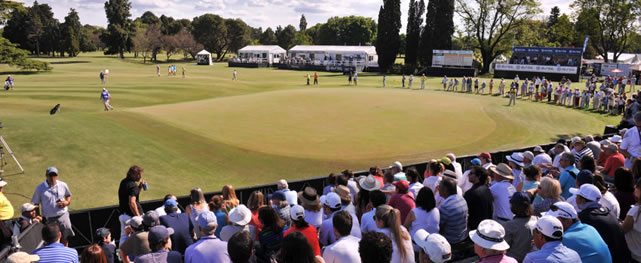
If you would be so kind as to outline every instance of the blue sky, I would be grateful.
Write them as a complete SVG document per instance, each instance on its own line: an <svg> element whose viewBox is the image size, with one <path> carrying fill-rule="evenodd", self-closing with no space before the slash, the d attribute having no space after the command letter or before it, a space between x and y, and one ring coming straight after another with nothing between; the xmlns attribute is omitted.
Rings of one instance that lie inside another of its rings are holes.
<svg viewBox="0 0 641 263"><path fill-rule="evenodd" d="M131 0L133 17L137 17L146 11L152 11L158 16L163 14L178 18L186 18L190 19L205 13L215 13L227 18L240 18L253 27L270 27L274 28L278 25L284 25L291 24L298 27L300 15L304 13L310 26L317 23L326 21L329 17L336 16L357 15L371 17L376 20L382 0ZM104 0L39 0L39 3L47 3L52 7L56 17L62 21L71 7L78 10L82 24L106 26L107 22L104 11ZM563 12L568 13L571 1L565 0L540 0L543 13L548 14L553 5L559 6ZM402 20L405 25L407 8L410 0L401 0L403 16ZM30 5L34 2L30 0L18 0Z"/></svg>

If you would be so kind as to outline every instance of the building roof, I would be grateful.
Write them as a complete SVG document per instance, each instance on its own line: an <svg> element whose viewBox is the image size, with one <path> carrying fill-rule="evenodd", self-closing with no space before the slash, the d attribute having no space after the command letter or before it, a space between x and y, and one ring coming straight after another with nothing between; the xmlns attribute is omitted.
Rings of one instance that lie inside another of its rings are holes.
<svg viewBox="0 0 641 263"><path fill-rule="evenodd" d="M239 52L262 52L281 53L286 53L286 50L277 45L249 45L240 49Z"/></svg>
<svg viewBox="0 0 641 263"><path fill-rule="evenodd" d="M623 53L621 53L618 58L618 62L616 63L625 64L637 64L641 63L641 54ZM607 54L609 62L610 63L614 63L612 62L614 55L614 53L608 52ZM597 59L603 59L603 57L599 55L598 57L597 55Z"/></svg>
<svg viewBox="0 0 641 263"><path fill-rule="evenodd" d="M376 48L373 46L343 46L321 45L298 45L293 47L288 51L307 52L364 52L368 54L376 55Z"/></svg>

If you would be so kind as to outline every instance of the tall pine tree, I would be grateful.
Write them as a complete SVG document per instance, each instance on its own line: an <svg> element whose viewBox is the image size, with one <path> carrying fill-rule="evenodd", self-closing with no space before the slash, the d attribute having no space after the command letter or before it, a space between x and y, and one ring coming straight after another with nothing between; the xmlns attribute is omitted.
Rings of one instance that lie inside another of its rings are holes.
<svg viewBox="0 0 641 263"><path fill-rule="evenodd" d="M65 22L62 26L63 48L71 57L77 56L80 50L80 43L83 36L81 32L82 26L80 22L78 14L75 9L71 8L69 14L64 18Z"/></svg>
<svg viewBox="0 0 641 263"><path fill-rule="evenodd" d="M412 73L415 71L417 64L417 60L418 48L420 40L421 28L423 21L423 15L425 11L425 5L423 0L415 1L417 0L411 0L410 3L408 15L408 20L406 32L405 60L405 66L406 70Z"/></svg>
<svg viewBox="0 0 641 263"><path fill-rule="evenodd" d="M387 73L394 63L400 47L400 36L399 34L401 26L401 21L400 0L385 0L379 11L376 45L376 49L378 56L378 62L381 73Z"/></svg>
<svg viewBox="0 0 641 263"><path fill-rule="evenodd" d="M101 40L106 44L105 54L118 54L120 58L124 58L124 52L130 50L133 45L133 37L135 33L135 29L131 20L131 15L130 11L131 7L131 3L127 0L108 0L104 6L109 25L108 23L106 32L101 36Z"/></svg>
<svg viewBox="0 0 641 263"><path fill-rule="evenodd" d="M299 26L299 31L305 31L307 28L307 23L306 18L304 14L303 13L300 19Z"/></svg>
<svg viewBox="0 0 641 263"><path fill-rule="evenodd" d="M419 59L420 62L423 67L427 67L431 66L432 60L433 50L448 50L452 48L452 36L454 32L454 25L453 21L454 11L454 0L430 0L427 7L426 23L421 36Z"/></svg>

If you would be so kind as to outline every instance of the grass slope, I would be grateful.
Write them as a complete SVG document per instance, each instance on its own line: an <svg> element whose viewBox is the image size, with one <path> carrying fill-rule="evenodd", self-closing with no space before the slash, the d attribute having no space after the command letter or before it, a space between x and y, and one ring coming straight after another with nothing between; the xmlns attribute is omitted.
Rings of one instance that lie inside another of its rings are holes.
<svg viewBox="0 0 641 263"><path fill-rule="evenodd" d="M180 64L187 69L187 78L166 76L166 65L161 65L162 77L155 76L155 66L132 60L123 61L97 54L84 54L78 58L46 59L54 65L53 72L16 75L16 90L0 93L0 119L5 127L1 131L27 171L24 175L4 175L9 184L5 191L15 207L28 200L35 186L44 179L43 173L47 166L54 165L61 170L61 179L69 184L75 196L72 210L116 203L117 184L131 164L145 166L145 175L150 182L150 190L142 195L143 199L159 198L168 192L182 195L197 185L208 191L218 190L224 184L246 186L272 182L280 178L296 179L317 176L345 168L362 169L372 165L386 165L395 160L413 162L441 156L448 151L464 154L549 142L560 135L600 133L604 125L616 122L617 118L549 105L519 101L517 107L505 107L507 100L496 97L446 93L439 90L439 79L429 78L427 90L381 89L381 76L361 74L358 88L346 88L346 77L332 73L320 73L320 89L311 89L304 85L306 72L263 69L238 69L240 81L231 81L231 70L221 64L210 67ZM116 111L104 113L99 99L100 85L97 74L104 68L111 69L108 84ZM62 103L62 113L50 117L47 112L56 103ZM388 85L400 85L400 77L388 77ZM17 169L9 164L7 174ZM0 65L0 72L12 70Z"/></svg>

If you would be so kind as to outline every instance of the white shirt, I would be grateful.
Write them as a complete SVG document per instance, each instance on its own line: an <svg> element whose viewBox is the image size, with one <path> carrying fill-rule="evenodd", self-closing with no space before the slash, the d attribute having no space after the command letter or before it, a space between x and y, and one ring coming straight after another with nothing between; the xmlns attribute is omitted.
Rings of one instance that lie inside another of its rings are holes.
<svg viewBox="0 0 641 263"><path fill-rule="evenodd" d="M374 216L376 212L375 208L372 209L372 210L363 214L362 213L361 222L361 229L362 233L369 232L373 232L377 230L378 228L374 219Z"/></svg>
<svg viewBox="0 0 641 263"><path fill-rule="evenodd" d="M282 189L281 191L284 193L286 198L289 205L297 205L298 195L296 191L294 191L287 189Z"/></svg>
<svg viewBox="0 0 641 263"><path fill-rule="evenodd" d="M359 189L358 184L353 178L348 180L347 187L349 188L350 192L351 200L356 200Z"/></svg>
<svg viewBox="0 0 641 263"><path fill-rule="evenodd" d="M361 262L359 251L359 244L360 238L355 237L351 236L340 237L334 244L327 246L323 252L323 258L326 263L342 263Z"/></svg>
<svg viewBox="0 0 641 263"><path fill-rule="evenodd" d="M602 197L599 201L600 204L610 210L610 214L614 216L614 217L618 219L620 215L620 205L618 201L614 195L610 192L606 190L606 193L602 195Z"/></svg>
<svg viewBox="0 0 641 263"><path fill-rule="evenodd" d="M457 181L457 185L461 188L463 192L467 192L473 185L470 181L469 183L469 176L470 170L468 170L464 172L461 179Z"/></svg>
<svg viewBox="0 0 641 263"><path fill-rule="evenodd" d="M631 128L624 134L622 142L620 146L621 150L627 150L633 158L641 157L641 141L639 131L636 126ZM625 164L625 168L631 168L633 162L627 157Z"/></svg>
<svg viewBox="0 0 641 263"><path fill-rule="evenodd" d="M323 219L323 210L321 209L318 211L305 210L305 214L304 218L307 223L311 225L312 225L318 229L322 223Z"/></svg>
<svg viewBox="0 0 641 263"><path fill-rule="evenodd" d="M415 218L410 227L410 233L412 237L420 229L425 229L429 234L439 233L440 225L440 212L438 208L435 208L430 211L426 211L421 208L417 207L411 210L414 214Z"/></svg>
<svg viewBox="0 0 641 263"><path fill-rule="evenodd" d="M537 155L536 155L532 161L532 164L538 166L542 164L551 164L552 162L552 158L546 153L541 153Z"/></svg>
<svg viewBox="0 0 641 263"><path fill-rule="evenodd" d="M392 257L390 263L414 263L415 261L414 254L411 237L407 231L404 226L400 226L401 232L405 232L409 238L403 241L403 246L405 250L405 260L402 260L401 255L399 251L399 247L396 243L395 239L392 235L391 231L387 228L380 228L376 231L387 235L391 239L392 243L393 252L392 253Z"/></svg>
<svg viewBox="0 0 641 263"><path fill-rule="evenodd" d="M336 212L334 212L326 219L322 222L319 233L319 240L322 245L329 245L335 242L336 238L334 233L333 222L333 217ZM360 238L362 237L360 226L358 220L357 216L352 215L352 227L350 235Z"/></svg>
<svg viewBox="0 0 641 263"><path fill-rule="evenodd" d="M454 168L454 172L456 173L457 179L458 180L459 180L463 177L462 176L463 173L461 164L455 161L453 161L452 164Z"/></svg>
<svg viewBox="0 0 641 263"><path fill-rule="evenodd" d="M166 215L165 207L163 206L161 206L155 209L155 210L159 217L162 216ZM179 214L183 212L181 211L179 207L178 210L175 212Z"/></svg>
<svg viewBox="0 0 641 263"><path fill-rule="evenodd" d="M493 218L496 219L501 218L509 220L513 218L513 214L510 208L510 203L509 201L511 197L516 191L515 187L508 181L499 181L501 182L496 182L489 187L494 199L493 204L494 211L493 214Z"/></svg>
<svg viewBox="0 0 641 263"><path fill-rule="evenodd" d="M415 200L419 192L424 186L423 184L419 182L416 182L409 185L409 192L411 192L414 196Z"/></svg>
<svg viewBox="0 0 641 263"><path fill-rule="evenodd" d="M627 216L631 216L634 222L632 230L625 234L626 242L631 252L633 258L638 261L641 261L641 221L638 216L638 210L640 209L638 205L634 206L628 211Z"/></svg>

